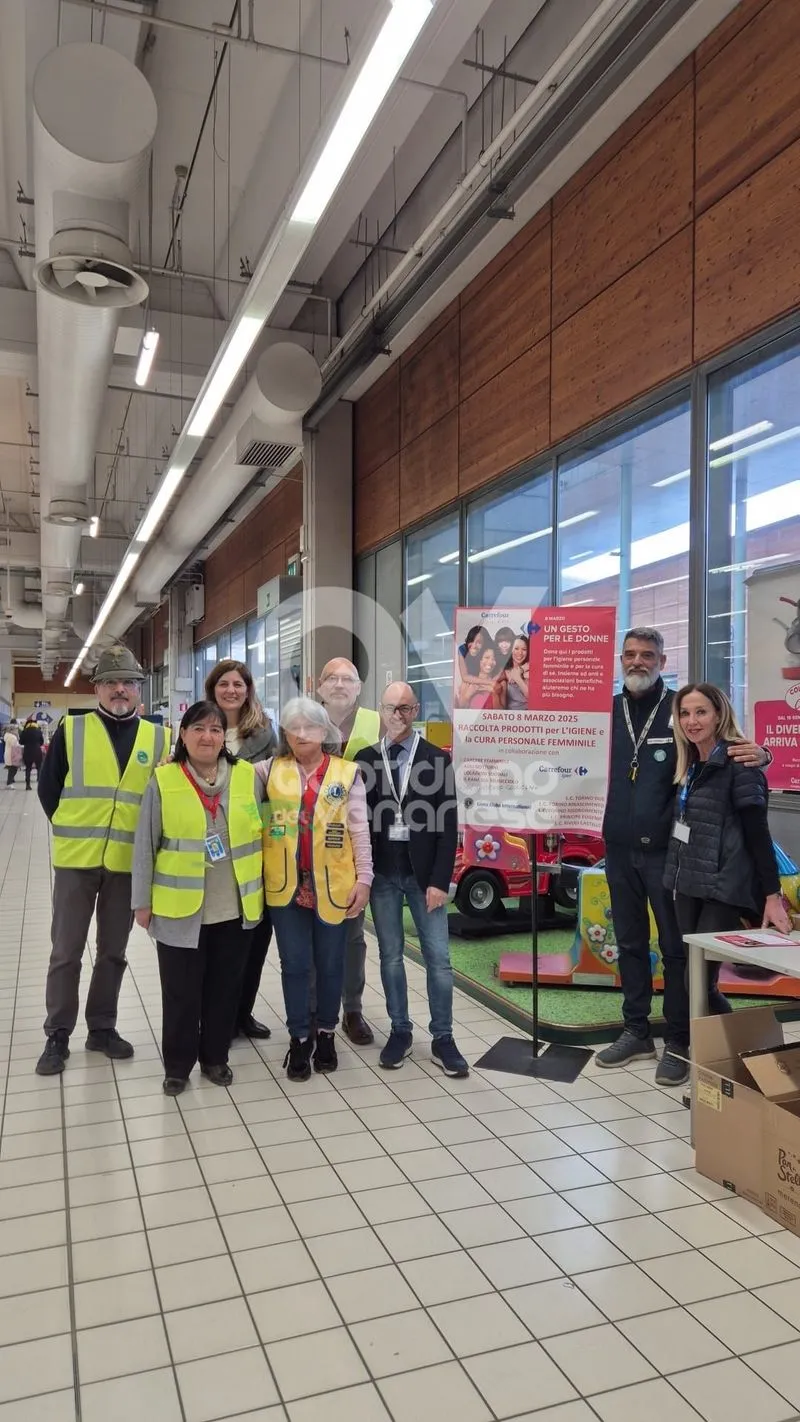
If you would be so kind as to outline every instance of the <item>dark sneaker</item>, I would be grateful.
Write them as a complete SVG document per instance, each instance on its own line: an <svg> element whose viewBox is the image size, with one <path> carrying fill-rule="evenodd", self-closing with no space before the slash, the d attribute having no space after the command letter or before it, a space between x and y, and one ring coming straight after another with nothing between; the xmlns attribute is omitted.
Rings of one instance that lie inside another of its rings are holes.
<svg viewBox="0 0 800 1422"><path fill-rule="evenodd" d="M689 1063L677 1055L673 1055L673 1051L678 1052L683 1050L677 1046L671 1049L670 1044L665 1044L663 1053L656 1070L655 1079L657 1085L665 1087L679 1086L686 1082L690 1073Z"/></svg>
<svg viewBox="0 0 800 1422"><path fill-rule="evenodd" d="M342 1025L344 1033L352 1043L358 1046L365 1046L374 1042L374 1035L369 1025L365 1020L361 1012L352 1011L343 1013Z"/></svg>
<svg viewBox="0 0 800 1422"><path fill-rule="evenodd" d="M433 1040L431 1047L431 1059L439 1065L447 1076L462 1078L469 1076L469 1067L466 1060L459 1051L451 1034Z"/></svg>
<svg viewBox="0 0 800 1422"><path fill-rule="evenodd" d="M289 1049L284 1059L283 1065L286 1069L288 1078L294 1081L307 1081L311 1075L310 1057L314 1046L314 1039L310 1037L302 1041L297 1038L291 1037Z"/></svg>
<svg viewBox="0 0 800 1422"><path fill-rule="evenodd" d="M239 1024L237 1028L237 1035L246 1037L250 1039L261 1039L265 1040L271 1038L271 1029L257 1020L252 1015L243 1019Z"/></svg>
<svg viewBox="0 0 800 1422"><path fill-rule="evenodd" d="M335 1071L338 1066L338 1059L335 1046L335 1036L333 1032L319 1031L316 1040L316 1045L313 1056L314 1071L329 1073Z"/></svg>
<svg viewBox="0 0 800 1422"><path fill-rule="evenodd" d="M42 1076L59 1074L64 1071L66 1059L70 1056L69 1043L69 1033L64 1029L59 1029L47 1037L45 1048L36 1065L35 1072Z"/></svg>
<svg viewBox="0 0 800 1422"><path fill-rule="evenodd" d="M708 998L708 1004L709 1014L714 1015L725 1015L730 1014L733 1010L732 1006L729 1000L717 987L709 989Z"/></svg>
<svg viewBox="0 0 800 1422"><path fill-rule="evenodd" d="M200 1070L202 1075L206 1077L212 1084L222 1087L229 1086L233 1081L233 1073L231 1069L227 1064L205 1065L201 1064Z"/></svg>
<svg viewBox="0 0 800 1422"><path fill-rule="evenodd" d="M134 1055L134 1046L122 1038L115 1029L97 1029L89 1032L86 1041L86 1050L100 1052L112 1059L128 1059Z"/></svg>
<svg viewBox="0 0 800 1422"><path fill-rule="evenodd" d="M380 1054L379 1061L380 1066L385 1069L396 1069L401 1068L406 1057L410 1056L412 1050L413 1040L411 1033L396 1032L393 1030Z"/></svg>
<svg viewBox="0 0 800 1422"><path fill-rule="evenodd" d="M187 1080L183 1078L172 1077L166 1076L163 1082L163 1091L166 1096L177 1096L183 1093L188 1084Z"/></svg>
<svg viewBox="0 0 800 1422"><path fill-rule="evenodd" d="M617 1040L596 1054L595 1059L596 1064L603 1068L623 1067L630 1062L652 1059L657 1055L652 1037L640 1038L626 1028Z"/></svg>

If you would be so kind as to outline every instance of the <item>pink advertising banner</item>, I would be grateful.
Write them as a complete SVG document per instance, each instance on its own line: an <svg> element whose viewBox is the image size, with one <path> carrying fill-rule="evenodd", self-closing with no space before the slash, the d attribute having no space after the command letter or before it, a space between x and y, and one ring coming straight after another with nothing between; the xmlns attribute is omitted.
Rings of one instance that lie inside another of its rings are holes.
<svg viewBox="0 0 800 1422"><path fill-rule="evenodd" d="M599 834L601 830L607 789L615 663L615 609L599 607L515 608L498 609L462 608L456 612L454 681L453 746L462 822L528 833L557 829Z"/></svg>
<svg viewBox="0 0 800 1422"><path fill-rule="evenodd" d="M747 665L749 718L755 740L770 749L773 759L766 773L771 790L800 791L800 564L757 573L748 582L747 625Z"/></svg>

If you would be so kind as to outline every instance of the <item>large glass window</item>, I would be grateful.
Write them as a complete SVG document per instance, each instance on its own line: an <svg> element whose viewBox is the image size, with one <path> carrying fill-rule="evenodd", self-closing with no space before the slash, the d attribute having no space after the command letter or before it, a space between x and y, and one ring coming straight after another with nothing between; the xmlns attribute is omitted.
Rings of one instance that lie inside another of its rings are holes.
<svg viewBox="0 0 800 1422"><path fill-rule="evenodd" d="M263 706L267 700L265 637L264 619L260 618L248 619L246 636L247 654L245 659L253 677L256 693Z"/></svg>
<svg viewBox="0 0 800 1422"><path fill-rule="evenodd" d="M618 637L632 625L652 625L662 630L668 662L665 677L673 687L688 679L689 654L688 639L690 435L690 408L687 400L659 410L627 431L558 464L557 536L560 604L578 607L591 604L617 606Z"/></svg>
<svg viewBox="0 0 800 1422"><path fill-rule="evenodd" d="M783 345L764 357L730 366L709 380L707 652L707 678L729 692L740 718L746 716L747 685L746 607L748 578L760 571L800 557L800 425L797 412L800 405L800 347Z"/></svg>
<svg viewBox="0 0 800 1422"><path fill-rule="evenodd" d="M198 698L204 697L204 692L205 680L218 660L217 651L217 641L214 639L203 644L200 650L201 655L200 674L200 683L198 693Z"/></svg>
<svg viewBox="0 0 800 1422"><path fill-rule="evenodd" d="M451 515L408 537L405 546L405 585L404 589L407 679L414 689L420 704L421 720L449 719L452 713L453 651L454 616L459 596L459 521L457 515Z"/></svg>
<svg viewBox="0 0 800 1422"><path fill-rule="evenodd" d="M500 496L485 498L470 505L467 515L467 535L466 600L468 605L485 607L547 604L551 595L552 509L552 474L548 471L529 482Z"/></svg>

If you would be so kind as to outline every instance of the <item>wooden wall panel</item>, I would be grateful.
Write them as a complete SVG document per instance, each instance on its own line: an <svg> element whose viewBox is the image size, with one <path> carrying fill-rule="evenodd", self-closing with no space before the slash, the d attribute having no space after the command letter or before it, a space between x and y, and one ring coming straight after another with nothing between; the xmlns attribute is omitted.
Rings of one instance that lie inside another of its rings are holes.
<svg viewBox="0 0 800 1422"><path fill-rule="evenodd" d="M354 467L356 480L365 477L400 450L400 365L397 361L356 404L354 427Z"/></svg>
<svg viewBox="0 0 800 1422"><path fill-rule="evenodd" d="M692 360L692 228L679 233L553 332L551 436L555 442L689 368Z"/></svg>
<svg viewBox="0 0 800 1422"><path fill-rule="evenodd" d="M800 142L795 143L700 217L696 232L695 321L695 359L702 359L747 335L800 305L800 224L798 220L798 199L800 195Z"/></svg>
<svg viewBox="0 0 800 1422"><path fill-rule="evenodd" d="M455 499L458 494L458 474L459 452L458 434L459 420L458 410L453 410L405 447L400 453L400 495L399 514L401 526L407 526Z"/></svg>
<svg viewBox="0 0 800 1422"><path fill-rule="evenodd" d="M462 305L460 352L460 394L462 401L546 335L550 328L550 293L551 231L549 222L542 224L512 262L507 264L470 300Z"/></svg>
<svg viewBox="0 0 800 1422"><path fill-rule="evenodd" d="M399 504L400 494L399 455L394 455L383 466L355 484L354 491L354 552L359 553L394 536L399 531Z"/></svg>
<svg viewBox="0 0 800 1422"><path fill-rule="evenodd" d="M549 421L550 389L550 338L547 337L469 397L461 406L459 437L459 493L464 493L476 488L528 459L547 447L550 438Z"/></svg>
<svg viewBox="0 0 800 1422"><path fill-rule="evenodd" d="M459 394L459 320L456 315L418 354L400 361L401 449L458 404Z"/></svg>
<svg viewBox="0 0 800 1422"><path fill-rule="evenodd" d="M620 126L554 196L552 202L554 216L559 214L574 198L576 194L598 175L639 133L685 86L693 82L694 68L693 56L689 55Z"/></svg>
<svg viewBox="0 0 800 1422"><path fill-rule="evenodd" d="M697 75L697 211L702 211L765 165L789 144L800 137L800 3L796 0L773 0Z"/></svg>
<svg viewBox="0 0 800 1422"><path fill-rule="evenodd" d="M728 45L733 39L771 0L739 0L739 2L710 34L697 48L694 53L695 68L697 72L708 63Z"/></svg>
<svg viewBox="0 0 800 1422"><path fill-rule="evenodd" d="M264 583L285 572L289 560L298 550L303 508L302 472L299 466L293 470L281 482L206 560L204 565L205 615L194 631L195 644L243 617L254 614L257 606L257 590Z"/></svg>
<svg viewBox="0 0 800 1422"><path fill-rule="evenodd" d="M687 85L553 219L553 326L557 326L691 221L693 206L693 89Z"/></svg>

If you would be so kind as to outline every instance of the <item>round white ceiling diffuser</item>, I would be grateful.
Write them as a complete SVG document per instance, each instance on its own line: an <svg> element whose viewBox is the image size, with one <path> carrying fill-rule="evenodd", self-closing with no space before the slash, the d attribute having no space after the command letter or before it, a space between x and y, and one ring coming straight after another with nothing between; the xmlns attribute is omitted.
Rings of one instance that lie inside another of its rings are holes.
<svg viewBox="0 0 800 1422"><path fill-rule="evenodd" d="M35 278L40 287L52 295L89 308L127 308L142 304L148 296L148 285L141 275L132 269L130 252L123 242L107 233L73 228L57 233L50 244L50 255L35 267Z"/></svg>

